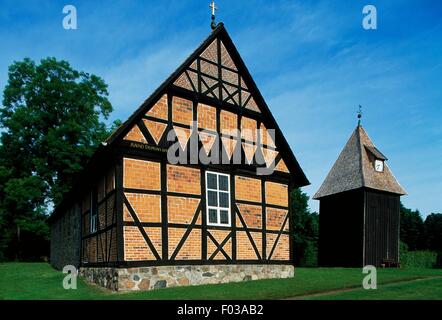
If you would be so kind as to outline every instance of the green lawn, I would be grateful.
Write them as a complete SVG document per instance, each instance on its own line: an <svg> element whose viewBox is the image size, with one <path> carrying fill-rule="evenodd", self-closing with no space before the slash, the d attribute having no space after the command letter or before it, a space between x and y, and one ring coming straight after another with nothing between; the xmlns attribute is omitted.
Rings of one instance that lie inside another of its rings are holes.
<svg viewBox="0 0 442 320"><path fill-rule="evenodd" d="M349 292L345 292L327 295L311 298L311 300L391 300L442 300L442 278L438 278L434 279L427 279L406 283L388 284L380 287L376 290L369 290L359 289Z"/></svg>
<svg viewBox="0 0 442 320"><path fill-rule="evenodd" d="M326 268L295 268L295 277L291 279L250 281L246 282L215 285L210 285L161 289L152 291L129 293L113 293L95 286L86 284L80 277L77 290L65 290L62 286L62 281L64 274L51 268L47 263L2 263L0 267L0 299L145 299L229 299L233 300L250 299L275 299L288 298L323 292L348 288L356 288L351 292L344 292L328 296L314 297L322 299L377 299L408 299L431 298L442 299L441 290L442 279L432 279L406 284L391 284L399 281L432 277L442 277L442 270L432 269L384 269L378 270L378 289L371 292L360 290L363 277L365 276L360 269Z"/></svg>

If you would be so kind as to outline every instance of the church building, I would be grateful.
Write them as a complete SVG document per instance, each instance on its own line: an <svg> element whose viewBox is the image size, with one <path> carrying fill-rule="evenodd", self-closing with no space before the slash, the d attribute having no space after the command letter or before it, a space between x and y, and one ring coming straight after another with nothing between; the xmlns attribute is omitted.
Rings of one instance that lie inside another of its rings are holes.
<svg viewBox="0 0 442 320"><path fill-rule="evenodd" d="M313 198L320 201L318 261L320 266L329 267L360 267L368 265L381 266L397 266L399 262L400 199L406 193L393 175L386 162L386 156L376 148L364 129L359 123L321 186Z"/></svg>
<svg viewBox="0 0 442 320"><path fill-rule="evenodd" d="M286 278L294 275L289 195L291 190L309 183L224 26L221 22L176 71L172 73L110 137L101 144L80 176L76 185L55 210L51 218L51 264L58 269L66 265L75 265L86 279L113 290L122 291L270 278Z"/></svg>

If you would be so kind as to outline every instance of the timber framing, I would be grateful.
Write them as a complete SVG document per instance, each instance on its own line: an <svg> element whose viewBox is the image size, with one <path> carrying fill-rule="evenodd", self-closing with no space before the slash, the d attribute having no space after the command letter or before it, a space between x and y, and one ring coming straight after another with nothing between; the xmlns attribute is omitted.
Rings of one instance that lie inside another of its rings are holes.
<svg viewBox="0 0 442 320"><path fill-rule="evenodd" d="M100 144L74 187L50 217L52 222L68 208L86 197L92 188L97 188L97 182L109 169L113 169L114 187L109 193L107 182L103 185L106 192L103 198L90 203L95 206L81 212L81 267L133 267L169 265L272 264L293 264L293 230L290 206L290 190L309 183L225 28L221 23L210 35L162 85L104 142ZM229 224L221 224L221 206L217 206L219 225L211 225L209 212L214 208L207 197L206 172L223 173L229 177L228 198ZM208 158L215 152L230 161L216 164L191 163L194 152L189 143L192 139L180 141L175 130L175 140L169 142L165 133L177 129L184 130L197 139L199 152L205 146L200 135L201 131L215 136L216 151L212 145L207 153ZM256 123L256 129L275 129L274 141L262 141L260 136L250 139L246 136L229 134L222 131L221 120L226 113L234 114L235 119L230 129L240 130L249 123ZM199 124L200 108L210 107L216 126L194 128L175 119L176 105L174 99L184 100L192 114L184 116ZM167 154L169 147L178 142L189 163L173 165L168 162ZM268 175L257 175L257 169L269 167L265 151L274 154L271 165L283 164L283 168ZM234 153L238 151L245 162L238 164L222 140L226 138L234 141ZM97 212L97 230L87 230L90 212ZM216 61L203 55L210 45L216 45ZM166 113L159 117L151 112L161 101ZM154 187L142 186L140 180L149 176ZM130 162L144 168L143 173L135 172ZM231 67L223 62L227 55L234 63ZM189 84L187 88L177 85L179 78ZM194 183L194 178L199 186L189 191L183 191ZM254 189L237 179L254 182ZM173 219L174 210L180 210L180 218ZM152 124L163 131L152 131ZM245 153L252 148L252 156ZM183 199L184 204L178 204L178 199ZM129 139L131 133L138 138ZM137 183L126 182L137 179ZM174 174L173 170L184 172ZM186 213L186 222L182 217ZM226 79L224 73L230 74Z"/></svg>
<svg viewBox="0 0 442 320"><path fill-rule="evenodd" d="M102 266L123 267L135 267L168 265L239 264L293 264L292 257L292 246L290 242L290 259L286 260L273 259L272 256L282 235L292 236L290 231L285 229L287 222L291 226L291 220L290 207L266 203L265 196L265 185L266 181L289 184L289 180L276 176L260 177L261 188L261 202L248 201L235 199L235 177L239 175L257 179L255 175L249 170L238 170L231 166L222 166L222 171L215 169L211 166L207 166L201 169L201 194L197 195L189 193L173 192L167 190L166 162L146 153L142 156L130 153L121 155L121 159L117 160L116 173L116 188L108 194L98 203L103 203L114 195L121 194L121 196L114 197L118 207L114 214L116 222L94 233L83 236L82 240L104 233L117 227L118 247L118 261L108 262L95 262L81 263L85 267L98 267ZM231 200L233 205L231 215L231 226L215 226L207 225L205 210L205 170L213 170L229 174L231 178ZM123 159L132 159L158 162L161 167L161 190L148 190L132 188L124 188L123 183ZM161 197L161 222L140 222L132 206L125 196L127 194L139 194L156 195ZM128 261L124 260L124 237L121 232L126 227L137 227L156 259L154 260ZM167 200L170 196L200 200L190 224L168 222L167 209ZM176 259L189 235L194 229L201 230L201 258L196 260L180 260ZM248 227L238 206L242 204L262 207L263 228ZM238 232L245 232L258 259L237 260L237 251L236 236ZM265 228L266 214L267 208L288 210L280 230L269 230ZM184 229L186 231L173 252L168 252L168 242L167 235L170 228ZM157 252L145 228L162 228L162 252ZM224 231L228 232L227 236L220 242L212 236L212 231ZM267 245L266 238L268 234L276 235L276 239L268 252L266 252ZM134 221L123 221L123 203ZM261 248L257 244L250 233L262 233ZM215 251L208 256L207 251L207 244L210 240L216 247ZM232 243L231 255L227 253L224 247L230 239ZM219 252L226 258L223 260L215 260L214 258ZM201 224L196 224L198 217L201 217ZM198 165L190 165L185 167L198 168ZM82 216L87 216L89 211L85 211ZM241 225L236 225L237 217ZM289 196L291 188L288 188Z"/></svg>

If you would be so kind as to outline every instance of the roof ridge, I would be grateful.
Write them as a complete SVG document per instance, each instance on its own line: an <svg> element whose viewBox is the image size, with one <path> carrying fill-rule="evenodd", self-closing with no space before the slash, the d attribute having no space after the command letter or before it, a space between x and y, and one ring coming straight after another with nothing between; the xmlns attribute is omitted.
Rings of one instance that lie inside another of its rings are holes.
<svg viewBox="0 0 442 320"><path fill-rule="evenodd" d="M192 61L195 54L205 46L203 45L210 43L222 30L226 30L223 23L219 23L216 29L212 30L210 34L193 50L175 70L161 83L125 121L106 139L106 143L111 144L121 133L132 120L136 118L151 101L155 97L172 81L172 79L178 75L184 67Z"/></svg>
<svg viewBox="0 0 442 320"><path fill-rule="evenodd" d="M362 125L358 124L357 129L356 127L357 133L357 139L359 147L359 163L361 175L361 182L364 187L365 183L365 172L363 164L362 154L363 150L362 151L363 145L361 141L360 132L361 128L363 131Z"/></svg>

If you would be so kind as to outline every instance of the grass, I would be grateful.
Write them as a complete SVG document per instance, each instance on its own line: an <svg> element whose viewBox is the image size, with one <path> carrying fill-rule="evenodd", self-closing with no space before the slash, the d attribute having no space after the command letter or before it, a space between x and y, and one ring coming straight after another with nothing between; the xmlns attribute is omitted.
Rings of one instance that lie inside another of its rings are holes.
<svg viewBox="0 0 442 320"><path fill-rule="evenodd" d="M349 288L355 288L354 291L319 297L323 299L365 299L375 298L377 293L381 299L395 298L402 290L397 287L404 287L401 297L413 299L413 290L416 298L426 297L442 299L440 286L442 279L423 280L418 282L390 285L394 282L432 277L442 277L442 270L432 269L384 269L378 270L378 289L371 292L364 290L358 290L361 286L364 275L360 269L328 268L297 268L293 279L263 280L215 285L169 288L150 291L129 293L113 293L93 285L88 285L79 277L78 290L66 290L62 288L63 273L55 270L45 263L2 263L0 267L0 299L82 299L86 300L99 299L219 299L241 300L246 299L280 299ZM384 287L386 283L391 283Z"/></svg>
<svg viewBox="0 0 442 320"><path fill-rule="evenodd" d="M380 287L376 290L369 290L359 289L348 292L344 292L311 298L311 300L388 300L442 300L442 278L435 278L433 279L426 279L404 283L388 284Z"/></svg>

